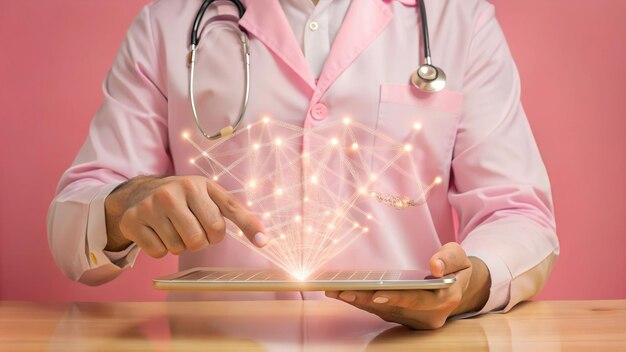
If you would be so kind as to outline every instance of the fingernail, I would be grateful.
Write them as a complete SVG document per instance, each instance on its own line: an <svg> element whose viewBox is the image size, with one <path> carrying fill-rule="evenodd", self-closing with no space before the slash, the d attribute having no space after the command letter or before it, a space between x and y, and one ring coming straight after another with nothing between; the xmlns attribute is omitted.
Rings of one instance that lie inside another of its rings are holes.
<svg viewBox="0 0 626 352"><path fill-rule="evenodd" d="M443 261L439 259L437 260L438 264L438 265L441 269L441 273L444 274L445 274L445 265Z"/></svg>
<svg viewBox="0 0 626 352"><path fill-rule="evenodd" d="M268 237L264 234L260 232L257 232L253 237L253 242L257 247L261 247L265 246L268 242Z"/></svg>
<svg viewBox="0 0 626 352"><path fill-rule="evenodd" d="M356 297L354 293L346 292L342 292L338 297L347 302L353 302L355 301Z"/></svg>
<svg viewBox="0 0 626 352"><path fill-rule="evenodd" d="M389 300L388 298L383 296L380 296L373 299L373 302L379 304L384 304L388 302Z"/></svg>

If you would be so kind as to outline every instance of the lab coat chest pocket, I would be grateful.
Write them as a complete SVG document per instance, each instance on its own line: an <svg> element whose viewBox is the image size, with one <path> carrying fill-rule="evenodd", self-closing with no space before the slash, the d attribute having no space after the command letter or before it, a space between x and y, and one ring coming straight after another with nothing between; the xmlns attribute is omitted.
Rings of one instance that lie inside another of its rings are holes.
<svg viewBox="0 0 626 352"><path fill-rule="evenodd" d="M462 109L463 93L454 91L446 90L435 93L429 93L423 92L409 84L381 84L380 89L380 96L377 126L377 132L385 136L394 143L407 145L412 159L411 165L397 165L402 168L412 168L411 173L416 174L423 183L430 183L436 176L446 176L449 170L456 132ZM380 168L392 155L380 158L373 158L372 169ZM385 146L385 138L377 136L375 147L381 151Z"/></svg>

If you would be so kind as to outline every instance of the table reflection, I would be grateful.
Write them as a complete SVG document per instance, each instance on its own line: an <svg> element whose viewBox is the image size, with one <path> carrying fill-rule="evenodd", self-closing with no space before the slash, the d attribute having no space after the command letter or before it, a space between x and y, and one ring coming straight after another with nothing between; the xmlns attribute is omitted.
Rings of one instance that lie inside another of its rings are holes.
<svg viewBox="0 0 626 352"><path fill-rule="evenodd" d="M560 341L546 341L530 345L517 337L528 336L529 331L555 330L555 320L548 319L510 320L507 315L487 316L448 322L443 328L433 331L414 331L392 323L388 323L375 316L339 302L297 301L249 301L245 302L181 302L159 303L72 303L59 320L49 345L49 350L111 351L121 349L150 351L206 350L317 351L341 348L342 351L414 350L439 351L461 350L484 351L510 351L535 349L560 351Z"/></svg>

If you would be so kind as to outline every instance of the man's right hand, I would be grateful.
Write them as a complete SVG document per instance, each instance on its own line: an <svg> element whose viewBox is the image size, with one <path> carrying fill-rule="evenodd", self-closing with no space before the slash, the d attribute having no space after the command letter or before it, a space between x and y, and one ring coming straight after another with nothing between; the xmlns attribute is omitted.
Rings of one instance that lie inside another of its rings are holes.
<svg viewBox="0 0 626 352"><path fill-rule="evenodd" d="M108 239L106 251L121 251L134 242L152 257L159 258L165 256L168 252L177 255L186 250L198 250L204 248L209 244L216 244L224 238L226 226L224 217L231 220L255 246L262 247L267 244L268 238L263 232L262 224L221 187L201 176L176 176L161 178L146 176L141 176L132 179L112 192L105 200L106 223Z"/></svg>

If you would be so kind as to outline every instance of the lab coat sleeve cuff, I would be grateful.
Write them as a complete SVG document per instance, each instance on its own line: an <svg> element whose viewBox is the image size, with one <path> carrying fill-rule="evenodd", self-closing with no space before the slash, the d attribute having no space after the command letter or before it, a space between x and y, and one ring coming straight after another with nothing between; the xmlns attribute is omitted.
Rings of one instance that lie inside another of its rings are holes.
<svg viewBox="0 0 626 352"><path fill-rule="evenodd" d="M139 253L139 247L134 243L130 245L130 246L123 250L118 252L114 252L103 250L104 255L113 263L119 267L123 269L133 266L136 260L136 258Z"/></svg>
<svg viewBox="0 0 626 352"><path fill-rule="evenodd" d="M488 268L491 280L491 286L488 300L481 310L460 314L454 317L456 319L461 319L487 313L494 313L503 312L509 301L510 293L510 285L512 278L509 268L499 256L491 252L479 250L466 249L467 256L475 257L483 261Z"/></svg>
<svg viewBox="0 0 626 352"><path fill-rule="evenodd" d="M99 271L119 271L128 267L132 267L134 264L140 248L134 243L124 250L119 252L112 252L103 250L107 244L106 219L104 204L106 198L117 186L117 184L111 184L102 188L90 203L88 220L86 244L89 265L91 269L99 268ZM100 268L106 266L108 268Z"/></svg>

